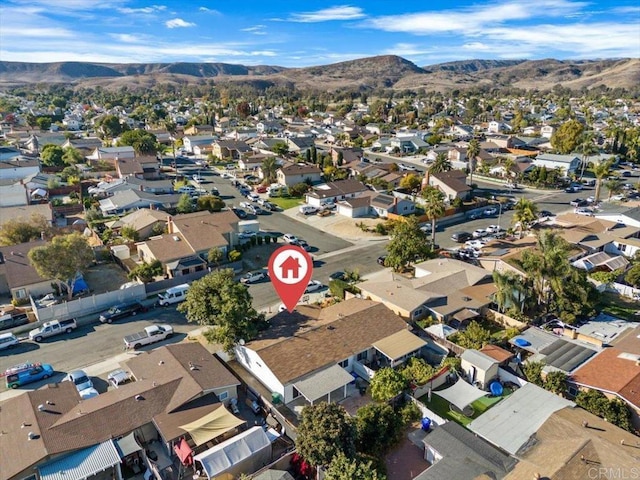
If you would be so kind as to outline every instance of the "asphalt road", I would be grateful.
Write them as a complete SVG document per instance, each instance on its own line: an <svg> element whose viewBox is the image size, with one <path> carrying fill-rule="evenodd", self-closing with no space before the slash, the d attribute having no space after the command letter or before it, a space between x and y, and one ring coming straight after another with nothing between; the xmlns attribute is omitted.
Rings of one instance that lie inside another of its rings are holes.
<svg viewBox="0 0 640 480"><path fill-rule="evenodd" d="M99 362L123 352L124 348L123 337L141 331L147 326L160 323L170 324L174 329L175 334L171 339L144 347L140 350L149 350L161 345L178 342L184 339L188 332L197 327L193 324L188 324L184 315L177 312L175 307L153 308L146 312L120 320L111 324L94 323L90 325L81 326L70 334L63 334L45 339L41 344L25 340L13 349L0 350L0 372L14 365L27 362L50 363L58 374L51 378L55 381L61 381L63 373ZM50 380L27 385L24 389L31 389L52 381ZM6 389L3 381L0 390Z"/></svg>

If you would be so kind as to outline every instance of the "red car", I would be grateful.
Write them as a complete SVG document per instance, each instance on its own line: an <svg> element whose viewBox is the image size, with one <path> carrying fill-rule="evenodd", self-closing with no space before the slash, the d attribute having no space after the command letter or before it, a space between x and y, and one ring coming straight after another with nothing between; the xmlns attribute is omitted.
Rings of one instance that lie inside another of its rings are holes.
<svg viewBox="0 0 640 480"><path fill-rule="evenodd" d="M267 187L262 185L255 187L255 191L258 193L266 193L267 191Z"/></svg>

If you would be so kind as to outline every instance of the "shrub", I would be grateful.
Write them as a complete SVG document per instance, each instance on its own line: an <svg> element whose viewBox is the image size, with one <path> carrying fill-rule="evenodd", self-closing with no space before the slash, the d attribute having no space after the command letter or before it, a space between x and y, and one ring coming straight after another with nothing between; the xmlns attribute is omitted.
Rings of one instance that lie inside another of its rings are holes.
<svg viewBox="0 0 640 480"><path fill-rule="evenodd" d="M408 401L400 410L400 413L402 420L405 425L409 425L421 419L422 413L418 406L412 402Z"/></svg>
<svg viewBox="0 0 640 480"><path fill-rule="evenodd" d="M229 261L234 262L240 260L242 257L242 252L241 252L237 250L231 250L228 255Z"/></svg>
<svg viewBox="0 0 640 480"><path fill-rule="evenodd" d="M329 281L329 290L332 296L336 297L340 299L344 299L345 295L345 291L348 289L349 285L347 282L337 279Z"/></svg>

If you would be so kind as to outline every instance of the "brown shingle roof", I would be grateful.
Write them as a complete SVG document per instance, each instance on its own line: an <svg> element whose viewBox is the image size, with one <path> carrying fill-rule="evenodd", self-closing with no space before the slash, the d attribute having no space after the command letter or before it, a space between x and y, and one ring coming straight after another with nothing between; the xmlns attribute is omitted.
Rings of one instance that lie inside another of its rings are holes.
<svg viewBox="0 0 640 480"><path fill-rule="evenodd" d="M28 256L28 252L33 248L46 245L46 241L39 240L5 247L0 247L0 252L4 259L4 263L0 265L0 272L4 270L9 288L17 288L42 282L48 280L40 276L30 262Z"/></svg>
<svg viewBox="0 0 640 480"><path fill-rule="evenodd" d="M179 427L197 420L214 411L224 404L218 402L217 397L212 394L208 394L178 409L171 413L164 412L157 415L153 418L153 422L165 441L168 442L188 433Z"/></svg>
<svg viewBox="0 0 640 480"><path fill-rule="evenodd" d="M237 229L238 218L232 210L224 210L219 212L210 212L206 211L176 216L172 218L174 231L179 231L195 252L209 249L213 247L218 247L228 245L228 240L223 236Z"/></svg>
<svg viewBox="0 0 640 480"><path fill-rule="evenodd" d="M280 170L286 175L297 175L312 174L316 173L319 174L321 173L320 169L317 165L297 164L293 164L281 167Z"/></svg>
<svg viewBox="0 0 640 480"><path fill-rule="evenodd" d="M335 318L335 320L325 327L319 327L259 350L259 355L279 380L284 384L325 366L333 364L371 347L373 343L406 328L406 323L382 304L356 299L339 304L348 312L351 306L346 304L352 303L360 310L353 313L342 314L339 310L327 312L325 318Z"/></svg>
<svg viewBox="0 0 640 480"><path fill-rule="evenodd" d="M233 385L239 385L239 381L214 357L200 343L179 343L181 344L168 345L145 353L131 359L126 364L126 368L138 379L149 379L160 384L178 379L180 383L169 403L165 406L167 411L171 411L204 392Z"/></svg>
<svg viewBox="0 0 640 480"><path fill-rule="evenodd" d="M191 247L180 234L174 234L172 235L165 235L149 239L144 242L155 258L156 259L163 263L193 255L194 251Z"/></svg>
<svg viewBox="0 0 640 480"><path fill-rule="evenodd" d="M514 356L512 353L496 345L487 344L479 351L501 363L508 360Z"/></svg>

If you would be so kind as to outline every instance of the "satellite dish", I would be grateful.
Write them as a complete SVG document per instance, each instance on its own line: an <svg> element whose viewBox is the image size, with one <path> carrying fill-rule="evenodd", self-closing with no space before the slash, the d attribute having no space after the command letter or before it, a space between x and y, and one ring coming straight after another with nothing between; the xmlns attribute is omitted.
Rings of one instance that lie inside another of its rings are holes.
<svg viewBox="0 0 640 480"><path fill-rule="evenodd" d="M238 343L240 344L238 345L244 346L245 344L245 343L244 339L240 339Z"/></svg>

